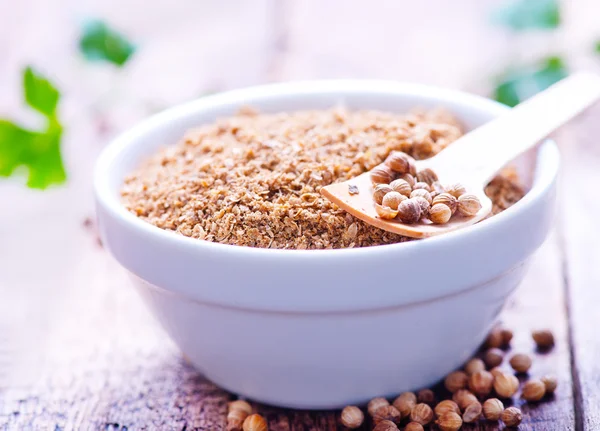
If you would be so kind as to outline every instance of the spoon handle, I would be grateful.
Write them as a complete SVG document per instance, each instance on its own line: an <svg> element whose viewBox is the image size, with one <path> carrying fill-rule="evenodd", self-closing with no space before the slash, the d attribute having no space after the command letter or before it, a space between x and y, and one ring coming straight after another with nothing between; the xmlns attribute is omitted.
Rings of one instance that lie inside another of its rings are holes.
<svg viewBox="0 0 600 431"><path fill-rule="evenodd" d="M583 72L569 76L515 107L511 111L465 135L432 159L430 165L442 178L445 171L461 172L466 176L465 180L485 185L495 176L500 169L513 159L533 146L600 98L600 76Z"/></svg>

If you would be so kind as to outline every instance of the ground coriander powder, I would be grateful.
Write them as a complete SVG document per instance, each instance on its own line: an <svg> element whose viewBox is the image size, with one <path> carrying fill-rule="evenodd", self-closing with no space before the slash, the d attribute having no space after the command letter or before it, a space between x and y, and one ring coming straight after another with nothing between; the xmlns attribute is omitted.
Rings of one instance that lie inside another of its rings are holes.
<svg viewBox="0 0 600 431"><path fill-rule="evenodd" d="M125 180L122 190L122 200L129 211L152 225L190 237L220 243L265 248L290 249L317 249L361 247L402 242L410 239L371 226L353 217L320 195L321 188L332 183L344 181L359 175L382 163L392 150L402 151L417 159L427 158L436 154L463 134L459 123L447 112L439 110L402 114L377 111L357 111L336 108L328 110L316 110L262 115L246 108L237 115L192 129L175 145L165 141L165 147L147 160ZM522 197L523 192L514 173L507 172L496 177L485 190L494 203L493 214L506 209Z"/></svg>

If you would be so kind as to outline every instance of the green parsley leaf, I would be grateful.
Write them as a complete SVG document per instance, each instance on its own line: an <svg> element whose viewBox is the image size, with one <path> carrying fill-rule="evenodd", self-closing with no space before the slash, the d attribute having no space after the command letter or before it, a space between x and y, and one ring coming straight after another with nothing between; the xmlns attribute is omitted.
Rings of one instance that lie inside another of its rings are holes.
<svg viewBox="0 0 600 431"><path fill-rule="evenodd" d="M494 91L494 98L498 101L512 107L543 90L567 76L568 72L564 61L558 57L550 57L545 59L538 64L531 66L510 70L498 79L497 85Z"/></svg>
<svg viewBox="0 0 600 431"><path fill-rule="evenodd" d="M596 53L600 53L600 40L598 41L597 41L595 45L595 49Z"/></svg>
<svg viewBox="0 0 600 431"><path fill-rule="evenodd" d="M540 29L545 30L557 28L560 25L561 19L559 0L508 0L504 6L495 12L493 17L494 21L511 29L517 31L522 31L532 29Z"/></svg>
<svg viewBox="0 0 600 431"><path fill-rule="evenodd" d="M45 130L41 131L28 130L8 120L0 120L0 177L10 177L18 166L25 166L29 172L27 184L30 188L44 189L50 185L63 183L66 179L66 175L60 151L60 145L63 129L57 117L56 110L59 99L59 92L48 80L37 74L32 68L28 67L23 72L23 88L25 99L28 105L42 114L46 117L47 123Z"/></svg>
<svg viewBox="0 0 600 431"><path fill-rule="evenodd" d="M123 35L112 29L105 23L99 20L91 20L84 24L83 31L79 43L79 49L88 61L106 61L114 64L118 66L123 66L129 59L135 50L135 46L126 39Z"/></svg>
<svg viewBox="0 0 600 431"><path fill-rule="evenodd" d="M59 96L58 90L46 79L35 72L31 67L27 67L24 72L23 77L23 84L25 99L28 105L47 117L54 116L58 102Z"/></svg>
<svg viewBox="0 0 600 431"><path fill-rule="evenodd" d="M65 182L66 178L66 173L64 168L60 150L60 146L62 134L62 127L58 124L50 127L45 133L37 134L33 143L29 146L29 150L26 154L27 158L22 161L29 169L29 176L27 186L31 188L44 189L52 184L61 184Z"/></svg>
<svg viewBox="0 0 600 431"><path fill-rule="evenodd" d="M26 130L11 122L6 120L0 120L0 176L7 177L11 175L16 167L22 164L22 160L26 158L25 153L30 145L34 142L36 133Z"/></svg>

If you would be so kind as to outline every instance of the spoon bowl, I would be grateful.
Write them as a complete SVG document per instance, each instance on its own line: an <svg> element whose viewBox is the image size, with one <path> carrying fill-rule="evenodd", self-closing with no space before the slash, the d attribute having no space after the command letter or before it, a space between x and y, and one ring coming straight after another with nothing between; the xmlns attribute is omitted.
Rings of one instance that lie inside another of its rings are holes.
<svg viewBox="0 0 600 431"><path fill-rule="evenodd" d="M600 98L600 77L589 73L579 73L566 78L514 108L506 114L480 127L458 139L436 156L416 163L417 171L429 168L435 172L443 184L461 183L469 193L478 197L482 207L473 217L453 216L448 223L434 224L424 217L416 224L401 223L395 219L389 220L378 216L373 198L373 189L369 172L344 182L332 184L321 189L322 195L352 215L383 230L414 238L424 238L442 234L477 223L487 217L492 212L492 201L485 195L484 188L500 169L516 157L532 147Z"/></svg>
<svg viewBox="0 0 600 431"><path fill-rule="evenodd" d="M477 189L467 189L477 196L482 206L476 215L471 217L465 217L457 214L451 218L449 222L444 224L435 224L424 218L418 224L407 224L383 219L378 216L373 198L373 188L369 171L348 181L340 183L336 183L321 189L322 195L354 216L374 226L387 231L414 238L425 238L445 233L477 223L487 217L492 212L492 201L486 196L481 187ZM422 169L422 163L417 163L418 169ZM358 190L358 193L350 192L351 185L353 190Z"/></svg>

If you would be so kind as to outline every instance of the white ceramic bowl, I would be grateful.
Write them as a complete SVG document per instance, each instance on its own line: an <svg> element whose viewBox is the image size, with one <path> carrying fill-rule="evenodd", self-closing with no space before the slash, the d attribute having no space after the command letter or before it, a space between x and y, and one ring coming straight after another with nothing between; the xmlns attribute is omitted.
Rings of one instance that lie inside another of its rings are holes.
<svg viewBox="0 0 600 431"><path fill-rule="evenodd" d="M522 157L519 163L524 178L533 177L527 195L509 210L476 225L442 236L408 243L356 249L312 251L259 249L217 244L188 238L147 224L125 210L120 202L119 189L125 175L138 165L141 159L161 146L176 142L187 129L233 113L242 105L250 105L266 112L290 111L343 104L350 108L368 108L404 112L416 106L428 108L442 106L452 110L468 128L476 127L504 112L506 108L492 101L464 93L416 85L376 81L321 81L270 85L229 92L208 97L172 109L148 119L111 143L99 159L94 177L98 219L104 243L117 260L133 275L134 284L168 333L199 370L218 385L249 398L275 405L309 409L336 408L349 403L362 403L375 396L388 396L430 385L461 364L477 349L508 297L523 278L529 256L543 243L552 222L559 157L555 144L547 141L530 157Z"/></svg>

